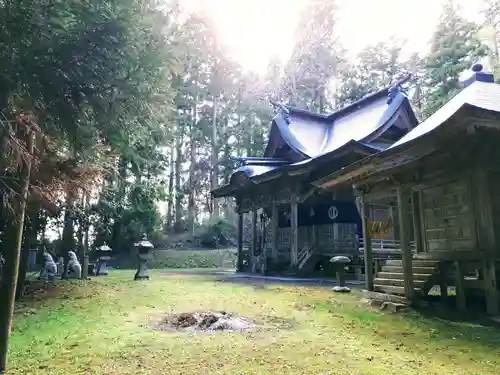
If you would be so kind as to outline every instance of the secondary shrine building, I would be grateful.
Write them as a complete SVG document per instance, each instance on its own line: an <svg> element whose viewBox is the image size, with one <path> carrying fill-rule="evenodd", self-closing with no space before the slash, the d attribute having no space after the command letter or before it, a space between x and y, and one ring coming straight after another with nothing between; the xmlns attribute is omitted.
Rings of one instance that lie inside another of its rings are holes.
<svg viewBox="0 0 500 375"><path fill-rule="evenodd" d="M359 196L364 238L364 259L366 266L366 287L370 290L401 295L412 301L426 297L431 287L439 284L442 298L447 299L448 286L454 286L456 291L456 303L459 309L465 309L469 300L479 297L486 302L487 313L497 314L499 306L497 281L498 273L497 265L500 258L500 157L500 85L496 84L492 75L482 71L482 65L474 65L470 80L465 82L464 89L423 122L386 149L334 171L329 175L312 183L317 188L331 192L353 186ZM376 258L369 221L370 209L375 205L389 205L395 210L401 260L388 260L376 267L371 267Z"/></svg>

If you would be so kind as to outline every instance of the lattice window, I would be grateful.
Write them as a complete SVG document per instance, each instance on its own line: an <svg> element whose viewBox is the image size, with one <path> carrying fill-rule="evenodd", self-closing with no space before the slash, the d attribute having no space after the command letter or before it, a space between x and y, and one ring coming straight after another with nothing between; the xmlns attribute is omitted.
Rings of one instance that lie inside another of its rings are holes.
<svg viewBox="0 0 500 375"><path fill-rule="evenodd" d="M355 251L357 247L357 225L352 223L336 223L332 224L318 226L318 244L326 250L331 251L346 252Z"/></svg>
<svg viewBox="0 0 500 375"><path fill-rule="evenodd" d="M290 239L290 228L279 228L278 231L278 240L277 244L279 249L285 248L289 249L291 244Z"/></svg>

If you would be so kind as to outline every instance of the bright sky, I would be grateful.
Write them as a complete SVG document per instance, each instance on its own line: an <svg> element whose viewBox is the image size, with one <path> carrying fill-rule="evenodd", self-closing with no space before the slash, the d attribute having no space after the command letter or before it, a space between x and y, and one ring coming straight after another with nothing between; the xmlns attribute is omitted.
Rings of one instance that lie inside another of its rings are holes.
<svg viewBox="0 0 500 375"><path fill-rule="evenodd" d="M234 57L248 69L263 71L270 59L276 56L284 60L288 59L293 43L294 28L305 0L182 0L187 9L204 6L215 21L222 42L228 46ZM406 42L404 51L408 53L425 51L439 16L443 0L339 0L339 33L340 41L352 56L369 44L374 44L394 36ZM462 6L464 16L470 19L478 19L483 5L483 0L454 0Z"/></svg>

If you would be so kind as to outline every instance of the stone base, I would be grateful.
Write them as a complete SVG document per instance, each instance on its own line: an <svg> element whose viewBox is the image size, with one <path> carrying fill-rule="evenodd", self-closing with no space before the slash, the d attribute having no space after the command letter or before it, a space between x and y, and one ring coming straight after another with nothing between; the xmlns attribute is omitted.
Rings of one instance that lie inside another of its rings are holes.
<svg viewBox="0 0 500 375"><path fill-rule="evenodd" d="M401 311L406 309L408 306L404 304L402 304L391 302L383 302L381 306L380 305L380 310L383 311L391 312L393 313Z"/></svg>
<svg viewBox="0 0 500 375"><path fill-rule="evenodd" d="M103 259L99 260L97 265L96 276L106 276L108 275L107 270L107 259Z"/></svg>
<svg viewBox="0 0 500 375"><path fill-rule="evenodd" d="M339 293L349 293L351 291L349 287L343 286L336 286L332 288L332 291Z"/></svg>
<svg viewBox="0 0 500 375"><path fill-rule="evenodd" d="M134 277L134 280L149 280L149 276L147 267L146 262L147 261L143 259L139 259L139 262L137 270Z"/></svg>

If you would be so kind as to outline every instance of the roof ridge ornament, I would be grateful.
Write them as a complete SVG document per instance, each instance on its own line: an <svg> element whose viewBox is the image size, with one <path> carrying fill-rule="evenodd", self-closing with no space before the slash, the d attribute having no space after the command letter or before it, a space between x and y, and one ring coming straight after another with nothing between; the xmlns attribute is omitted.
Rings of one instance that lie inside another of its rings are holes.
<svg viewBox="0 0 500 375"><path fill-rule="evenodd" d="M391 104L394 99L398 93L402 93L406 95L407 94L406 90L401 86L406 83L411 79L412 76L409 72L408 74L404 74L401 78L397 79L391 86L388 91L388 95L387 104Z"/></svg>
<svg viewBox="0 0 500 375"><path fill-rule="evenodd" d="M483 63L477 62L472 65L471 70L472 73L469 72L469 75L467 79L463 79L461 83L464 89L472 84L472 83L477 82L494 83L495 79L493 74L483 71ZM464 72L465 75L468 72Z"/></svg>
<svg viewBox="0 0 500 375"><path fill-rule="evenodd" d="M272 106L274 110L276 115L279 115L283 117L287 123L288 124L290 124L289 116L290 112L290 110L283 104L279 102L272 100L269 101Z"/></svg>

